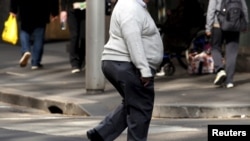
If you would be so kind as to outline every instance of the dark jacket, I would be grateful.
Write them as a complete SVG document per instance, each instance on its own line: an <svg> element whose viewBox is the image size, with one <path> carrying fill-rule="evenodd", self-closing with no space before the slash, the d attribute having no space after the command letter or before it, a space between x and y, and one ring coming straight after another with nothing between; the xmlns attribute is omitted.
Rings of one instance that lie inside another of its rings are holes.
<svg viewBox="0 0 250 141"><path fill-rule="evenodd" d="M73 3L78 2L84 2L87 0L61 0L61 11L73 10Z"/></svg>
<svg viewBox="0 0 250 141"><path fill-rule="evenodd" d="M11 0L10 3L10 12L14 13L18 15L18 19L20 20L21 24L30 25L42 25L50 22L50 15L55 16L59 15L59 0Z"/></svg>

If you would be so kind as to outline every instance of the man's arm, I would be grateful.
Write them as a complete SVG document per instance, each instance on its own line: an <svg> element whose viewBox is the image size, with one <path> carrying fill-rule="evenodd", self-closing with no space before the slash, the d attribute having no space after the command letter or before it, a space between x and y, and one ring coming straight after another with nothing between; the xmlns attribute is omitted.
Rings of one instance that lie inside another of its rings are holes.
<svg viewBox="0 0 250 141"><path fill-rule="evenodd" d="M207 36L210 36L211 35L211 31L214 21L215 17L216 7L217 1L215 0L210 1L212 0L210 0L208 6L206 20L206 26L205 24L206 32Z"/></svg>
<svg viewBox="0 0 250 141"><path fill-rule="evenodd" d="M10 0L10 12L11 14L16 15L18 11L19 0Z"/></svg>
<svg viewBox="0 0 250 141"><path fill-rule="evenodd" d="M59 15L59 0L49 0L50 2L50 11L52 16L55 17Z"/></svg>
<svg viewBox="0 0 250 141"><path fill-rule="evenodd" d="M63 22L67 21L67 9L68 5L67 7L68 3L68 0L61 0L60 7L60 21L62 22L63 20Z"/></svg>
<svg viewBox="0 0 250 141"><path fill-rule="evenodd" d="M60 6L61 10L62 11L66 11L68 0L61 0Z"/></svg>
<svg viewBox="0 0 250 141"><path fill-rule="evenodd" d="M248 12L248 8L245 0L242 1L243 10L246 22L249 24Z"/></svg>

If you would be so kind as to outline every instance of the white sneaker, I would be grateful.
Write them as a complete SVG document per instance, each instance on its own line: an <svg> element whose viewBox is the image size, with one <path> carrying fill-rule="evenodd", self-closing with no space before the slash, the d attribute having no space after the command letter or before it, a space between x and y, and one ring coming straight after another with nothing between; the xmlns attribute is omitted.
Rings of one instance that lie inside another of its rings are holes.
<svg viewBox="0 0 250 141"><path fill-rule="evenodd" d="M215 80L214 81L214 85L221 85L225 82L226 78L226 72L224 70L220 70L217 74Z"/></svg>
<svg viewBox="0 0 250 141"><path fill-rule="evenodd" d="M234 84L232 83L228 83L226 86L226 88L233 88L234 86Z"/></svg>
<svg viewBox="0 0 250 141"><path fill-rule="evenodd" d="M28 63L29 59L31 55L31 53L29 52L25 52L21 58L19 62L20 67L26 67L26 66Z"/></svg>
<svg viewBox="0 0 250 141"><path fill-rule="evenodd" d="M75 74L73 73L79 73L81 70L77 68L76 69L72 69L71 73Z"/></svg>
<svg viewBox="0 0 250 141"><path fill-rule="evenodd" d="M165 76L164 66L163 68L162 66L160 72L156 73L156 76Z"/></svg>
<svg viewBox="0 0 250 141"><path fill-rule="evenodd" d="M31 69L34 70L42 69L44 67L42 66L44 65L40 64L36 66L32 66Z"/></svg>

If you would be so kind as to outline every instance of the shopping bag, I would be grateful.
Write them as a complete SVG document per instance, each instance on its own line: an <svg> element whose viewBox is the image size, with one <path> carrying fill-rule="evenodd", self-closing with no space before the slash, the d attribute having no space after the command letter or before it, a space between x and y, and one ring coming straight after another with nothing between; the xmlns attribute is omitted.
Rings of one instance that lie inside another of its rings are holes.
<svg viewBox="0 0 250 141"><path fill-rule="evenodd" d="M18 28L17 21L15 16L10 14L8 18L5 22L4 24L4 28L2 34L2 40L6 42L10 43L14 45L17 43L18 39Z"/></svg>

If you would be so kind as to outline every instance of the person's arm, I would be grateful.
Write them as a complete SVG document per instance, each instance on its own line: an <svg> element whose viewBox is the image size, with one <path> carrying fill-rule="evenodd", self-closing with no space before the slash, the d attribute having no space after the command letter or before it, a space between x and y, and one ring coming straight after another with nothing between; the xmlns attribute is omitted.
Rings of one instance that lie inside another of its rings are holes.
<svg viewBox="0 0 250 141"><path fill-rule="evenodd" d="M67 20L67 9L68 5L67 7L68 3L68 0L61 0L60 7L60 21L62 22L66 22Z"/></svg>
<svg viewBox="0 0 250 141"><path fill-rule="evenodd" d="M49 6L50 10L51 20L52 22L56 20L58 18L59 12L59 0L49 0Z"/></svg>
<svg viewBox="0 0 250 141"><path fill-rule="evenodd" d="M120 20L121 21L120 24L122 35L127 46L130 57L132 62L136 67L138 70L139 68L142 77L148 78L153 76L147 60L146 57L142 41L142 37L141 32L142 34L143 21L142 23L143 18L138 18L139 15L138 14L136 10L134 11L127 11L126 13L122 13L122 15L116 15Z"/></svg>
<svg viewBox="0 0 250 141"><path fill-rule="evenodd" d="M245 18L246 22L249 24L248 12L248 8L245 0L242 0L243 11Z"/></svg>
<svg viewBox="0 0 250 141"><path fill-rule="evenodd" d="M128 47L129 54L132 62L140 72L141 76L140 80L144 86L147 86L152 79L153 75L149 66L149 64L147 60L145 52L142 41L142 36L141 34L143 29L142 28L141 22L137 21L138 19L136 14L136 16L132 14L131 13L131 17L123 20L126 21L121 24L122 29L122 33L125 41Z"/></svg>
<svg viewBox="0 0 250 141"><path fill-rule="evenodd" d="M211 35L211 31L215 18L216 10L217 0L210 0L208 6L206 19L206 23L205 27L206 29L206 33L209 37Z"/></svg>
<svg viewBox="0 0 250 141"><path fill-rule="evenodd" d="M18 4L19 0L10 0L10 14L14 15L15 17L18 11L18 6L19 2Z"/></svg>
<svg viewBox="0 0 250 141"><path fill-rule="evenodd" d="M50 6L51 4L50 8L50 12L53 17L55 17L59 15L59 0L49 0L50 2Z"/></svg>
<svg viewBox="0 0 250 141"><path fill-rule="evenodd" d="M59 11L66 11L68 2L68 0L61 0L60 6L61 10Z"/></svg>

